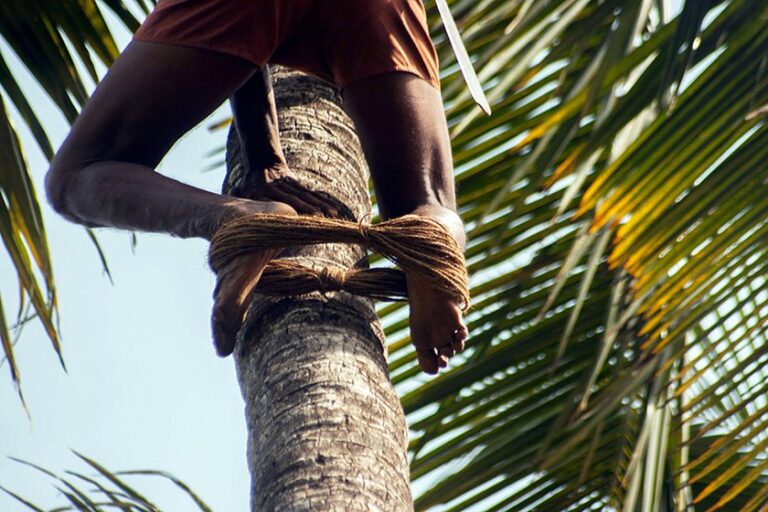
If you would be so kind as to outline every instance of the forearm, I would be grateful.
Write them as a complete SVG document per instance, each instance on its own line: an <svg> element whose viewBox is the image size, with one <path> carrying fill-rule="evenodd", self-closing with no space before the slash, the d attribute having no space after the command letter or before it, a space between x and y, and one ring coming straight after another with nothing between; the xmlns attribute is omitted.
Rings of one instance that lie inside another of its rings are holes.
<svg viewBox="0 0 768 512"><path fill-rule="evenodd" d="M64 170L53 167L46 178L46 187L50 201L57 211L71 221L93 227L111 227L152 232L166 233L182 238L197 237L209 239L221 224L244 209L246 200L238 199L213 193L190 186L161 175L148 167L124 162L105 161L92 164L76 170Z"/></svg>
<svg viewBox="0 0 768 512"><path fill-rule="evenodd" d="M258 171L266 169L276 164L286 162L280 145L278 121L274 95L271 84L271 79L268 67L264 66L261 70L255 72L247 82L240 87L230 99L235 123L242 147L243 156L247 169Z"/></svg>

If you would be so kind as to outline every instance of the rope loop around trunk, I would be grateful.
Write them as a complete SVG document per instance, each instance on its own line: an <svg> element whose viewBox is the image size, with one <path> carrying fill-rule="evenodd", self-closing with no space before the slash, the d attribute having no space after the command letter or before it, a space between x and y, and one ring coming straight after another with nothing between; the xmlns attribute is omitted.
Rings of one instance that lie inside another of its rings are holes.
<svg viewBox="0 0 768 512"><path fill-rule="evenodd" d="M363 244L369 249L385 257L405 271L427 281L465 309L469 307L468 280L464 257L457 243L441 223L428 217L408 215L374 224L366 224L320 217L256 214L227 222L216 232L211 242L209 257L210 266L215 273L236 258L256 251L285 248L289 246L334 243ZM290 296L314 292L342 291L384 300L397 300L408 297L404 272L394 269L347 269L330 268L317 270L286 260L273 260L267 265L256 290L267 295Z"/></svg>

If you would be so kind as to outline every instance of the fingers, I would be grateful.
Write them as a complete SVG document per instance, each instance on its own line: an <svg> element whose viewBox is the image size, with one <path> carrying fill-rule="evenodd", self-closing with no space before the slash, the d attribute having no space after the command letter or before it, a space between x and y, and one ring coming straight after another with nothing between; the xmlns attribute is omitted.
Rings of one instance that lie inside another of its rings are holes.
<svg viewBox="0 0 768 512"><path fill-rule="evenodd" d="M321 215L334 218L340 216L336 205L323 194L314 191L308 188L295 179L291 170L284 161L259 171L246 170L245 176L233 187L232 194L241 197L259 200L272 200L286 203L293 207L298 213L308 215Z"/></svg>
<svg viewBox="0 0 768 512"><path fill-rule="evenodd" d="M333 206L331 202L319 194L302 186L297 182L289 180L283 180L283 181L271 183L264 192L264 195L272 199L287 203L296 208L299 213L313 215L321 215L332 218L338 217L339 213L337 208Z"/></svg>
<svg viewBox="0 0 768 512"><path fill-rule="evenodd" d="M235 186L232 191L232 195L257 200L271 200L286 203L293 207L298 213L306 215L320 215L331 218L335 218L339 216L338 210L329 199L320 194L305 187L293 179L284 178L264 185L252 186L242 183Z"/></svg>
<svg viewBox="0 0 768 512"><path fill-rule="evenodd" d="M324 216L333 218L338 217L339 213L337 208L326 198L314 191L308 189L304 187L297 182L293 181L287 181L284 183L286 192L301 197L305 202L323 213ZM276 183L276 186L281 185L282 187L283 183Z"/></svg>
<svg viewBox="0 0 768 512"><path fill-rule="evenodd" d="M306 215L321 215L323 214L322 210L314 206L303 198L275 186L270 186L264 193L264 197L273 200L288 204L294 208L298 213Z"/></svg>

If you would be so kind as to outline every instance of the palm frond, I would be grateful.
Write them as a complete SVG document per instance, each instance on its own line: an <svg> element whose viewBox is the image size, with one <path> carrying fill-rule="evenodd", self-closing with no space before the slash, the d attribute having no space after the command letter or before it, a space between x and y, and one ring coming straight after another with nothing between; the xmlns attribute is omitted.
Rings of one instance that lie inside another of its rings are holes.
<svg viewBox="0 0 768 512"><path fill-rule="evenodd" d="M26 300L30 301L63 366L63 360L56 321L57 307L53 271L38 196L33 186L16 130L12 121L14 115L6 105L6 99L14 108L19 120L27 127L45 157L49 159L53 156L53 149L43 123L30 104L25 91L13 74L7 62L11 54L18 58L69 122L74 120L80 107L87 98L87 90L78 63L92 81L98 80L94 58L108 66L117 57L118 50L96 0L69 0L48 4L37 1L9 0L4 3L0 23L0 34L6 44L0 52L0 118L0 236L18 275L21 295L19 314L24 310ZM13 381L19 384L19 370L14 357L5 315L0 310L0 338ZM121 0L103 1L129 29L135 29L139 23ZM107 274L108 269L97 241L92 237ZM135 3L146 12L148 4L141 0Z"/></svg>
<svg viewBox="0 0 768 512"><path fill-rule="evenodd" d="M417 509L443 504L450 510L728 510L761 511L768 502L766 351L765 213L768 83L768 6L757 0L687 0L678 13L656 0L453 0L451 7L495 113L485 118L466 92L454 57L438 26L435 6L426 1L444 71L442 81L452 136L461 211L471 235L467 251L475 305L468 318L473 343L452 369L429 381L421 377L407 338L407 317L399 304L380 308L391 343L391 371L412 427L412 471L418 487ZM0 21L0 32L69 120L85 98L85 87L74 63L76 58L94 76L90 53L107 63L116 53L95 1L68 1L44 14L36 3L12 0ZM25 295L55 339L55 295L43 228L16 137L6 112L2 130L0 228L19 275ZM0 54L0 85L45 154L52 152L44 130ZM90 498L59 480L69 507L91 507ZM130 28L135 22L120 0L104 1ZM8 329L1 322L0 339L16 378ZM114 502L133 492L119 485L101 497Z"/></svg>
<svg viewBox="0 0 768 512"><path fill-rule="evenodd" d="M171 482L181 494L195 505L195 509L204 512L212 512L212 510L186 483L169 473L150 470L139 470L116 472L108 470L101 464L88 457L75 453L86 464L89 470L96 471L96 475L88 475L81 471L67 470L63 476L36 464L16 458L11 458L14 462L34 470L52 481L52 485L61 493L63 504L49 511L65 511L98 512L117 510L127 512L160 512L160 508L151 501L133 485L126 482L126 477L135 480L137 476L148 476ZM12 491L0 486L0 490L6 493L28 510L43 511L42 507Z"/></svg>
<svg viewBox="0 0 768 512"><path fill-rule="evenodd" d="M757 1L686 1L678 13L668 12L663 1L482 1L454 1L451 6L494 109L493 117L482 117L464 89L448 45L441 38L434 9L428 6L443 67L443 90L452 131L461 212L471 234L467 252L476 306L468 318L472 342L460 363L433 381L420 378L409 344L403 312L394 304L380 308L391 343L391 370L413 429L412 466L421 511L444 502L449 510L685 510L690 504L697 510L760 509L767 501L763 485L768 474L766 461L765 338L765 187L766 126L768 37L768 8Z"/></svg>

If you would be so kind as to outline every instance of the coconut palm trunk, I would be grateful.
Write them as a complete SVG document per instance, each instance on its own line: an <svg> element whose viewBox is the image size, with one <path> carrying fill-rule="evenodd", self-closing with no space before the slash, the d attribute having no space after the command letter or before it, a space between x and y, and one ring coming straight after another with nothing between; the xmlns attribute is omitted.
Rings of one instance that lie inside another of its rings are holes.
<svg viewBox="0 0 768 512"><path fill-rule="evenodd" d="M255 296L240 335L235 357L248 426L248 463L252 478L251 511L342 511L373 510L400 511L412 509L407 456L407 426L402 409L388 376L385 339L371 302L345 293L337 293L276 300ZM288 161L298 179L314 189L324 191L346 207L350 216L361 220L370 214L367 167L350 119L341 111L339 93L316 79L279 70L274 75L282 142ZM350 267L364 262L364 249L360 246L330 245L294 248L281 256L295 258L304 265ZM227 187L235 183L242 170L235 139L230 135Z"/></svg>

